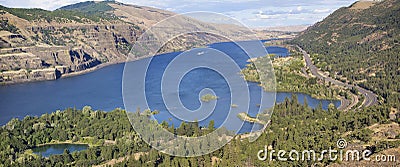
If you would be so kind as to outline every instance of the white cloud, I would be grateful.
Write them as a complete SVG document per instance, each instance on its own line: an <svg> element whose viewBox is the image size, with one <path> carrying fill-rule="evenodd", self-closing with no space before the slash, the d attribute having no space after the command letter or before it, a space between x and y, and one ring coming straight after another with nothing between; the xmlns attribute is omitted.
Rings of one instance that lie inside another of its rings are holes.
<svg viewBox="0 0 400 167"><path fill-rule="evenodd" d="M0 1L1 5L3 5L9 7L28 8L40 8L48 10L53 10L59 8L59 7L75 3L85 1L85 0L42 0L7 0L5 1Z"/></svg>
<svg viewBox="0 0 400 167"><path fill-rule="evenodd" d="M322 19L338 8L343 6L347 6L356 1L357 0L286 0L282 1L270 0L200 0L196 1L190 0L118 0L124 3L131 4L154 7L172 11L179 13L184 13L194 11L209 11L216 12L228 15L240 20L249 26L259 26L275 24L280 25L312 24ZM65 5L86 1L88 0L4 0L0 0L0 4L10 7L41 8L49 10L53 10Z"/></svg>
<svg viewBox="0 0 400 167"><path fill-rule="evenodd" d="M323 9L316 9L312 12L317 13L327 13L331 11L331 9L325 9L327 8Z"/></svg>

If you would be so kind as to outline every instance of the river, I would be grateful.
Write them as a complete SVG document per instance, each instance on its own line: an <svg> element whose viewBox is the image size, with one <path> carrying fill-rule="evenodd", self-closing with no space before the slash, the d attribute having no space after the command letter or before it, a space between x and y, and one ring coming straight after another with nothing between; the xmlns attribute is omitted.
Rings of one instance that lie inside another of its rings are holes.
<svg viewBox="0 0 400 167"><path fill-rule="evenodd" d="M80 109L87 105L97 110L111 111L116 108L124 108L122 93L122 76L124 68L124 64L117 64L108 66L92 72L77 76L58 79L59 80L27 83L0 86L0 125L3 125L13 118L23 119L26 115L35 116L39 116L43 114L65 109L70 107ZM187 108L194 109L200 105L198 93L205 86L201 83L208 83L211 88L218 94L218 106L215 110L224 110L231 107L229 95L229 91L226 91L226 83L221 76L211 70L205 69L196 69L184 77L181 88L179 93L185 97L181 100ZM156 109L162 112L156 116L161 120L167 120L177 126L180 121L171 117L174 117L168 113L164 105L149 101L151 109ZM315 108L320 102L325 110L331 101L315 99L308 95L296 93L300 102L306 98L309 106ZM178 55L181 52L175 52L157 56L156 65L161 68L171 59ZM226 42L209 45L209 47L223 49L232 54L236 54L240 51L231 48L232 43ZM208 120L215 119L216 125L220 124L227 112L216 112L213 117L205 120L199 125L206 125ZM272 47L267 47L268 52L282 56L288 56L288 52L286 48ZM276 93L276 102L282 102L287 97L291 97L293 93ZM154 76L152 83L162 82L157 77L163 71L155 69L150 76ZM251 100L249 115L255 115L258 102ZM146 89L149 97L161 98L158 90ZM261 89L256 83L248 83L250 91L257 92ZM242 68L246 63L246 59L238 60ZM242 131L244 132L252 126L248 122ZM338 108L340 101L332 101ZM141 59L133 63L141 63ZM254 98L261 96L256 94Z"/></svg>

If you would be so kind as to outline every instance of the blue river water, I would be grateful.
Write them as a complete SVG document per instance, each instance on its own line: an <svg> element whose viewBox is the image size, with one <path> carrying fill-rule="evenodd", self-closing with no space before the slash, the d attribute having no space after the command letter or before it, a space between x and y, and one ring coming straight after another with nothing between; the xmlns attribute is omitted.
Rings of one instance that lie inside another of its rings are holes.
<svg viewBox="0 0 400 167"><path fill-rule="evenodd" d="M43 114L74 107L80 109L87 105L97 110L111 111L116 108L124 108L122 93L122 81L124 64L117 64L102 68L92 72L77 76L58 79L59 80L27 83L0 86L0 125L3 125L13 118L23 119L26 115L35 116L39 116ZM226 83L219 74L211 70L198 68L185 75L180 86L179 92L182 97L182 102L188 109L195 109L200 105L199 96L199 91L206 87L211 87L219 97L216 110L224 110L230 107L230 98ZM154 59L154 67L148 80L153 82L148 82L149 88L152 84L161 82L158 76L162 71L168 61L172 59L180 53L178 52L164 54ZM150 101L149 107L152 109L160 110L160 114L156 115L157 119L169 121L177 126L181 123L166 111L165 104L158 104L159 100ZM316 107L320 102L325 110L331 101L314 99L307 94L296 93L300 102L306 99L310 107ZM239 49L235 49L232 43L226 42L213 44L208 47L224 50L228 54L241 54ZM209 118L200 123L200 125L207 125L209 120L214 119L216 126L220 125L227 113L225 112L216 112ZM282 56L288 56L288 52L286 48L272 47L267 47L268 53L273 53ZM146 89L146 94L148 97L161 98L159 89ZM291 97L293 93L276 93L276 103L282 102L287 97ZM250 109L249 114L254 116L256 113L258 101L250 99ZM254 83L248 83L250 92L260 92L261 87ZM235 59L242 69L246 64L247 59L239 56ZM245 127L240 132L246 132L252 127L251 123L246 123ZM333 101L336 106L340 105L340 101ZM132 63L141 63L141 59ZM254 98L257 99L259 95L255 94Z"/></svg>

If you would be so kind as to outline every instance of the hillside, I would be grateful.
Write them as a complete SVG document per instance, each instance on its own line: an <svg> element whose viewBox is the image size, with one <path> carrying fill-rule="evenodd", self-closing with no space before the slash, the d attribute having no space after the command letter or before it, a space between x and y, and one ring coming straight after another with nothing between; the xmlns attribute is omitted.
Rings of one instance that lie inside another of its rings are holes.
<svg viewBox="0 0 400 167"><path fill-rule="evenodd" d="M328 71L330 76L343 81L360 86L373 91L383 97L385 101L398 109L400 102L400 75L399 58L400 48L399 44L400 38L400 1L396 0L386 0L384 1L363 1L357 2L350 6L341 8L336 11L322 21L310 27L291 42L298 45L311 53L314 62L322 71Z"/></svg>
<svg viewBox="0 0 400 167"><path fill-rule="evenodd" d="M0 83L14 83L41 80L53 80L61 77L89 71L105 65L124 62L133 44L147 29L158 22L176 14L168 11L147 7L123 4L118 2L107 1L101 2L87 1L62 7L54 11L48 11L40 9L19 9L0 6ZM185 35L180 38L175 38L164 45L160 52L167 52L188 49L197 46L202 46L209 43L221 41L226 39L209 34L199 33ZM207 27L216 31L235 35L239 38L244 38L245 30L242 34L234 32L241 27L212 24L203 22L187 17L182 16L175 20L177 26L188 20L192 23L186 27L175 26L179 29L186 28L199 29ZM169 35L167 31L161 35Z"/></svg>

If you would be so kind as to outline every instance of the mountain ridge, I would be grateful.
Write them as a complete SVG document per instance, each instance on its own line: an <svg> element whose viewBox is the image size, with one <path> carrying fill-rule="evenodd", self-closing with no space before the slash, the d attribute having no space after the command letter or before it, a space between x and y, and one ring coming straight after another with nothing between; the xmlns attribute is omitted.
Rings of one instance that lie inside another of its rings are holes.
<svg viewBox="0 0 400 167"><path fill-rule="evenodd" d="M400 16L400 2L397 0L387 0L383 1L376 1L370 2L368 7L359 8L360 3L367 3L363 1L356 2L350 6L341 8L336 11L323 20L310 27L291 42L300 46L312 54L312 57L318 67L324 71L328 71L331 77L347 82L351 84L355 84L375 92L385 99L385 102L395 105L399 109L400 89L398 82L400 80L399 63L398 54L400 51L399 43L400 39L400 24L399 20Z"/></svg>

